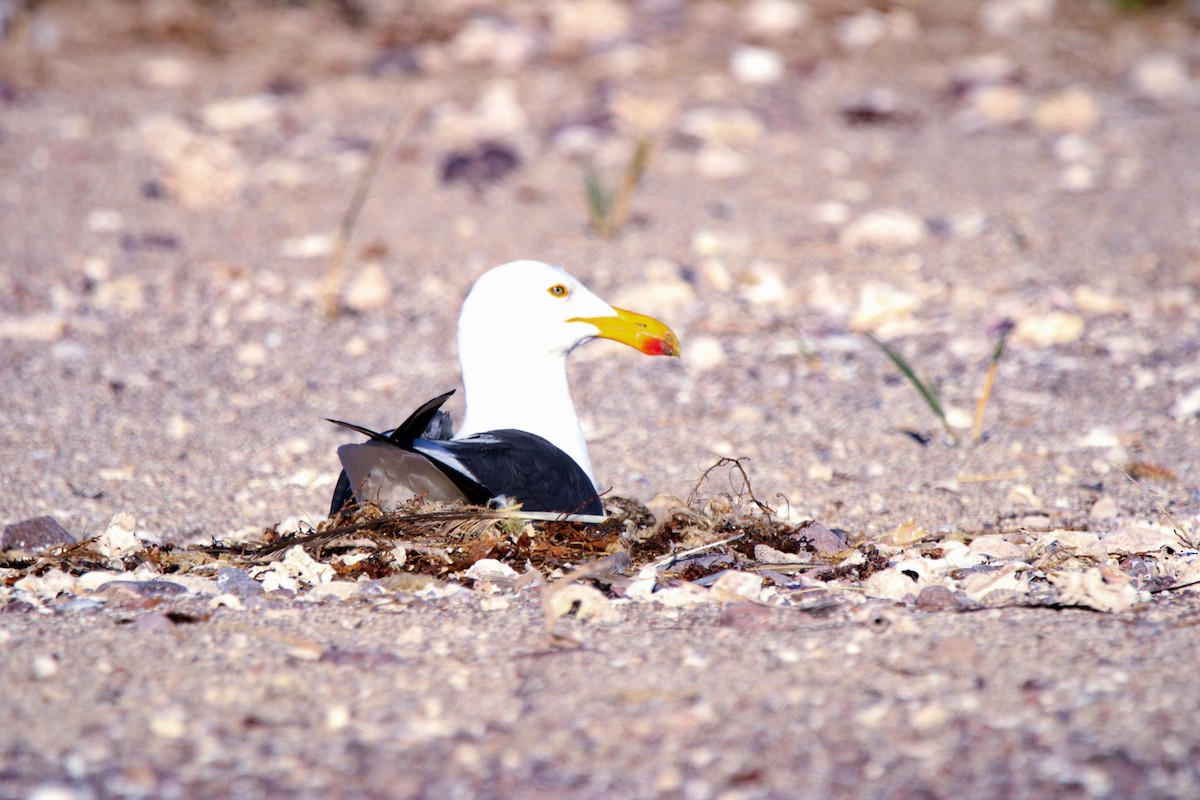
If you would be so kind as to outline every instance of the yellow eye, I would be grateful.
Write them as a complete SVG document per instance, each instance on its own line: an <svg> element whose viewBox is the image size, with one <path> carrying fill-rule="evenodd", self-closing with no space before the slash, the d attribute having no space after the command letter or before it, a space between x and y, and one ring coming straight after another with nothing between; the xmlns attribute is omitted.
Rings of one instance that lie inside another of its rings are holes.
<svg viewBox="0 0 1200 800"><path fill-rule="evenodd" d="M566 297L569 293L569 289L563 284L555 284L547 290L552 296L561 298Z"/></svg>

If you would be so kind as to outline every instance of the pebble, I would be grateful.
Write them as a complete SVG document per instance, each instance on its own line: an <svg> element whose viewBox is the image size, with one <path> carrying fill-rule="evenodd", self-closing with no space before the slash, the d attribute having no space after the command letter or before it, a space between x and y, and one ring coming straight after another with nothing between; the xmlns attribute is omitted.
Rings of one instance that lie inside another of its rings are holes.
<svg viewBox="0 0 1200 800"><path fill-rule="evenodd" d="M980 26L986 34L996 36L1005 36L1010 35L1029 25L1045 23L1051 19L1056 9L1056 0L987 0L980 6L979 15Z"/></svg>
<svg viewBox="0 0 1200 800"><path fill-rule="evenodd" d="M242 365L254 367L261 366L267 363L269 359L269 353L266 347L260 342L249 342L238 347L235 356L237 362Z"/></svg>
<svg viewBox="0 0 1200 800"><path fill-rule="evenodd" d="M1044 348L1073 342L1081 337L1084 331L1084 320L1079 314L1062 311L1052 311L1042 314L1030 315L1019 320L1013 334L1014 340L1025 345Z"/></svg>
<svg viewBox="0 0 1200 800"><path fill-rule="evenodd" d="M191 63L182 59L171 57L154 57L142 62L138 69L138 76L144 84L155 88L168 89L181 89L193 84L196 79L196 71Z"/></svg>
<svg viewBox="0 0 1200 800"><path fill-rule="evenodd" d="M1158 52L1143 56L1131 68L1128 78L1131 88L1140 97L1161 103L1168 103L1190 97L1194 92L1186 61L1176 54L1167 52Z"/></svg>
<svg viewBox="0 0 1200 800"><path fill-rule="evenodd" d="M1200 386L1196 386L1187 393L1178 398L1174 406L1173 412L1176 420L1181 421L1185 421L1200 415Z"/></svg>
<svg viewBox="0 0 1200 800"><path fill-rule="evenodd" d="M66 530L52 516L40 516L7 525L0 534L0 551L17 549L31 552L67 544L71 544L80 541L80 537Z"/></svg>
<svg viewBox="0 0 1200 800"><path fill-rule="evenodd" d="M743 175L749 170L750 164L748 159L740 153L729 147L721 145L711 145L703 147L695 156L695 169L697 173L706 178L719 180L738 177Z"/></svg>
<svg viewBox="0 0 1200 800"><path fill-rule="evenodd" d="M0 340L30 341L39 342L54 342L62 338L67 330L67 322L56 314L48 312L42 312L19 317L10 317L0 318Z"/></svg>
<svg viewBox="0 0 1200 800"><path fill-rule="evenodd" d="M909 319L919 306L919 300L915 295L891 285L877 282L870 282L862 286L858 304L851 318L850 325L851 329L857 331L874 331L888 324Z"/></svg>
<svg viewBox="0 0 1200 800"><path fill-rule="evenodd" d="M785 303L789 298L787 288L779 271L774 265L766 262L756 261L738 275L738 293L745 300L756 305L765 305Z"/></svg>
<svg viewBox="0 0 1200 800"><path fill-rule="evenodd" d="M702 372L713 370L723 365L727 357L720 341L716 337L703 335L689 338L685 360L687 366Z"/></svg>
<svg viewBox="0 0 1200 800"><path fill-rule="evenodd" d="M710 587L711 595L717 600L728 600L741 599L755 601L759 599L762 590L763 580L761 576L750 573L730 570L721 574Z"/></svg>
<svg viewBox="0 0 1200 800"><path fill-rule="evenodd" d="M120 212L110 209L100 209L91 210L85 219L85 226L92 233L111 233L120 232L124 226L124 220Z"/></svg>
<svg viewBox="0 0 1200 800"><path fill-rule="evenodd" d="M175 740L184 736L186 732L183 710L176 708L171 708L157 714L150 721L150 729L155 735L165 739Z"/></svg>
<svg viewBox="0 0 1200 800"><path fill-rule="evenodd" d="M333 249L334 241L331 235L323 233L315 233L300 237L286 240L280 245L280 253L283 257L304 259L309 258L317 258L330 255Z"/></svg>
<svg viewBox="0 0 1200 800"><path fill-rule="evenodd" d="M840 201L830 200L819 203L814 207L813 214L815 220L822 224L833 226L842 226L849 220L851 212L849 205Z"/></svg>
<svg viewBox="0 0 1200 800"><path fill-rule="evenodd" d="M730 71L736 81L744 85L753 86L763 86L777 83L784 77L785 65L782 56L776 51L768 48L752 46L742 46L733 51L730 61Z"/></svg>
<svg viewBox="0 0 1200 800"><path fill-rule="evenodd" d="M574 0L570 2L555 2L550 8L550 24L552 40L570 45L599 45L627 36L632 16L628 6L615 0Z"/></svg>
<svg viewBox="0 0 1200 800"><path fill-rule="evenodd" d="M1120 512L1120 508L1115 499L1108 495L1104 495L1095 502L1089 511L1089 517L1094 520L1106 520L1116 517Z"/></svg>
<svg viewBox="0 0 1200 800"><path fill-rule="evenodd" d="M732 108L728 109L704 107L689 111L681 116L678 128L684 133L695 137L708 144L724 145L734 147L753 145L761 139L765 129L761 118L752 111L742 108Z"/></svg>
<svg viewBox="0 0 1200 800"><path fill-rule="evenodd" d="M59 664L58 660L55 656L42 654L34 657L31 663L31 674L35 680L47 680L55 676L59 669Z"/></svg>
<svg viewBox="0 0 1200 800"><path fill-rule="evenodd" d="M882 40L887 34L886 16L876 9L867 9L857 14L840 20L837 25L836 31L838 40L841 46L848 50L864 50L873 46Z"/></svg>
<svg viewBox="0 0 1200 800"><path fill-rule="evenodd" d="M1058 186L1064 191L1074 193L1089 191L1097 187L1098 179L1098 174L1096 170L1084 164L1073 164L1062 170L1059 176Z"/></svg>
<svg viewBox="0 0 1200 800"><path fill-rule="evenodd" d="M901 209L887 208L868 212L846 226L840 234L839 243L844 249L857 251L862 250L896 251L912 248L921 242L926 236L926 227L923 221L914 215Z"/></svg>
<svg viewBox="0 0 1200 800"><path fill-rule="evenodd" d="M1100 117L1099 107L1090 93L1080 87L1074 87L1044 99L1038 103L1033 114L1033 121L1036 127L1044 131L1061 134L1076 133L1086 133L1096 126Z"/></svg>
<svg viewBox="0 0 1200 800"><path fill-rule="evenodd" d="M515 71L528 64L535 52L536 47L533 36L523 28L509 24L497 18L480 16L470 19L465 23L449 45L451 56L457 63L470 66L486 66L506 72Z"/></svg>
<svg viewBox="0 0 1200 800"><path fill-rule="evenodd" d="M1026 93L1017 87L1009 85L992 85L981 87L970 94L970 113L968 120L973 125L981 124L1006 126L1015 125L1026 119L1030 105L1030 101Z"/></svg>
<svg viewBox="0 0 1200 800"><path fill-rule="evenodd" d="M274 122L278 113L279 101L272 95L255 95L247 97L222 100L208 104L201 110L201 117L208 127L221 132L233 132Z"/></svg>
<svg viewBox="0 0 1200 800"><path fill-rule="evenodd" d="M961 607L960 599L951 588L943 585L931 585L923 588L917 596L915 606L917 610L927 612L956 610Z"/></svg>
<svg viewBox="0 0 1200 800"><path fill-rule="evenodd" d="M26 800L81 800L94 796L89 792L85 792L66 785L56 784L44 784L35 788L26 796Z"/></svg>
<svg viewBox="0 0 1200 800"><path fill-rule="evenodd" d="M143 544L135 534L137 525L134 517L127 512L119 512L113 516L104 533L97 537L93 548L103 556L110 558L118 558L133 551L142 549Z"/></svg>
<svg viewBox="0 0 1200 800"><path fill-rule="evenodd" d="M753 0L741 13L747 33L764 38L784 37L796 31L808 21L811 12L808 6L799 0Z"/></svg>
<svg viewBox="0 0 1200 800"><path fill-rule="evenodd" d="M233 595L243 600L253 596L261 595L263 591L262 584L251 576L247 570L238 568L226 567L218 570L216 580L217 589L220 593Z"/></svg>
<svg viewBox="0 0 1200 800"><path fill-rule="evenodd" d="M160 114L142 120L138 128L143 145L166 169L162 182L180 204L187 208L202 209L223 206L234 199L244 183L246 172L238 152L227 142L216 136L194 133L183 120L170 115Z"/></svg>
<svg viewBox="0 0 1200 800"><path fill-rule="evenodd" d="M344 299L345 305L350 309L357 312L366 312L380 309L388 305L393 297L392 286L384 269L378 262L371 262L347 286Z"/></svg>
<svg viewBox="0 0 1200 800"><path fill-rule="evenodd" d="M609 601L603 593L593 586L577 583L572 583L552 591L550 598L551 613L556 617L573 612L576 619L597 622L610 622L619 620L621 616L615 605Z"/></svg>
<svg viewBox="0 0 1200 800"><path fill-rule="evenodd" d="M144 310L146 306L145 287L142 281L130 274L102 282L96 288L91 297L91 304L97 309L114 311L129 314L135 314Z"/></svg>

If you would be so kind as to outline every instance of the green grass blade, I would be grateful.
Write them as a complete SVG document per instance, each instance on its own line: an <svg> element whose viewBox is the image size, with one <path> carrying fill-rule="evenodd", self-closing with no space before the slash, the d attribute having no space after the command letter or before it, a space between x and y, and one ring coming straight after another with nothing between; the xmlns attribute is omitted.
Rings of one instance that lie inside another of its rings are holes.
<svg viewBox="0 0 1200 800"><path fill-rule="evenodd" d="M948 423L939 397L935 388L930 384L918 377L915 371L903 356L894 349L871 333L866 333L867 337L884 352L900 371L917 390L935 415L951 438L956 438Z"/></svg>

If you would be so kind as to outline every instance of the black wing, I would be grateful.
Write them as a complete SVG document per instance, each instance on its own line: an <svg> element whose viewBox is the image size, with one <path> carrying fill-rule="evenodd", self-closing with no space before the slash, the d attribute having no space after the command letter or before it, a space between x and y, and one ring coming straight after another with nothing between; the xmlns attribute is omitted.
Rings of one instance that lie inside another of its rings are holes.
<svg viewBox="0 0 1200 800"><path fill-rule="evenodd" d="M524 431L503 429L445 442L417 441L415 449L429 456L449 478L467 472L495 498L503 497L520 503L523 511L604 516L603 505L589 477L569 455L542 437Z"/></svg>
<svg viewBox="0 0 1200 800"><path fill-rule="evenodd" d="M326 420L366 435L373 440L393 443L406 449L411 449L413 442L418 438L441 440L450 438L451 423L449 414L439 409L456 390L451 390L425 403L416 410L396 429L384 433L380 433L349 423L331 419ZM330 517L337 513L354 500L353 488L346 472L341 470L331 501Z"/></svg>

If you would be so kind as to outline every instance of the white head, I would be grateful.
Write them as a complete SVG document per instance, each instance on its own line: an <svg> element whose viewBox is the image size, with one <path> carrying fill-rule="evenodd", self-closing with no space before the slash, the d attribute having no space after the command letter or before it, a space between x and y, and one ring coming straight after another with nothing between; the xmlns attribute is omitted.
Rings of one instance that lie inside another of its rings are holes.
<svg viewBox="0 0 1200 800"><path fill-rule="evenodd" d="M477 280L463 304L458 326L458 348L466 397L466 415L457 435L463 436L490 430L510 428L538 434L570 454L591 477L586 445L567 385L565 358L574 347L599 336L621 342L650 355L679 356L679 343L674 333L659 320L611 307L564 270L537 261L516 261L491 269Z"/></svg>
<svg viewBox="0 0 1200 800"><path fill-rule="evenodd" d="M460 359L467 354L484 353L493 358L506 357L513 359L518 368L523 357L564 356L581 343L599 337L617 340L651 355L678 355L678 339L665 325L651 318L614 308L599 298L563 269L539 262L525 260L512 262L492 269L477 280L462 307L458 331Z"/></svg>

